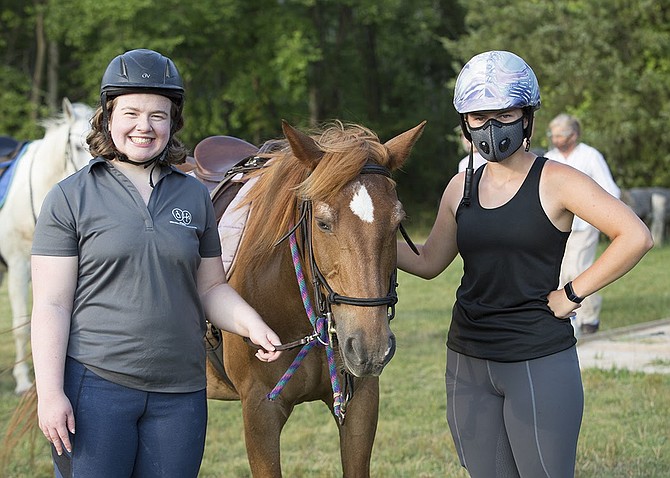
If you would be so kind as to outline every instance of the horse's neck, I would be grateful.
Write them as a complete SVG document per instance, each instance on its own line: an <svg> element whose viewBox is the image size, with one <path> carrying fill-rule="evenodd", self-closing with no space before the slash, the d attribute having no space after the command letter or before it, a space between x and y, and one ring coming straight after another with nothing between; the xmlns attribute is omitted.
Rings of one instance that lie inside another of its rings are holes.
<svg viewBox="0 0 670 478"><path fill-rule="evenodd" d="M230 281L231 285L259 312L273 329L282 336L296 338L300 334L309 332L309 321L302 301L290 250L287 240L277 248L277 253L272 255L268 261L253 270L247 269L246 264L237 264ZM308 285L310 280L303 263L303 271ZM311 300L311 287L309 291Z"/></svg>
<svg viewBox="0 0 670 478"><path fill-rule="evenodd" d="M58 127L59 131L49 131L43 139L31 142L33 147L31 157L27 159L29 164L29 177L32 192L35 198L42 199L53 186L55 184L74 171L68 169L68 164L66 153L69 139L67 132L63 133L60 129L66 129L67 125Z"/></svg>

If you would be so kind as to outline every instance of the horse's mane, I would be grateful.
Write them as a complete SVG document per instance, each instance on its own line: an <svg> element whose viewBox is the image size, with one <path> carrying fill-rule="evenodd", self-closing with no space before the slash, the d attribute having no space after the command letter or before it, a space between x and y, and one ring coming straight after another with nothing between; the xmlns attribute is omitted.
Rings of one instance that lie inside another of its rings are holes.
<svg viewBox="0 0 670 478"><path fill-rule="evenodd" d="M64 113L60 112L50 117L40 120L39 123L45 130L48 130L62 126L68 123ZM71 103L72 109L76 119L83 119L90 120L94 110L84 103Z"/></svg>
<svg viewBox="0 0 670 478"><path fill-rule="evenodd" d="M40 119L39 124L45 131L42 141L41 148L50 151L51 154L56 155L61 155L65 153L69 139L67 133L68 121L63 112L41 120Z"/></svg>
<svg viewBox="0 0 670 478"><path fill-rule="evenodd" d="M84 103L71 103L73 118L71 119L67 117L64 111L43 119L39 121L39 125L44 129L44 136L42 139L41 151L47 151L51 154L64 154L68 144L74 137L72 133L81 134L80 140L82 147L85 146L86 133L90 127L90 120L93 114L93 109ZM70 136L67 135L69 130Z"/></svg>
<svg viewBox="0 0 670 478"><path fill-rule="evenodd" d="M69 127L70 123L66 117L65 113L62 112L41 120L39 123L45 130L45 134L43 140L45 145L49 144L48 148L58 148L58 150L65 148L69 139L63 130L64 128ZM71 103L72 111L74 115L74 124L84 120L89 122L94 110L87 105L82 103ZM82 143L86 139L82 136Z"/></svg>
<svg viewBox="0 0 670 478"><path fill-rule="evenodd" d="M298 205L301 200L327 201L336 196L344 186L356 177L367 162L372 162L389 167L389 152L374 132L362 126L335 121L324 125L310 134L324 154L313 170L294 156L286 140L280 141L275 153L268 153L269 160L266 167L256 173L258 180L245 199L245 203L251 203L251 210L244 233L244 238L236 260L250 268L257 267L271 256L277 242L288 232L298 219Z"/></svg>
<svg viewBox="0 0 670 478"><path fill-rule="evenodd" d="M66 123L65 115L63 113L59 113L59 114L40 120L39 123L45 130L47 132L54 130L60 127L65 125Z"/></svg>

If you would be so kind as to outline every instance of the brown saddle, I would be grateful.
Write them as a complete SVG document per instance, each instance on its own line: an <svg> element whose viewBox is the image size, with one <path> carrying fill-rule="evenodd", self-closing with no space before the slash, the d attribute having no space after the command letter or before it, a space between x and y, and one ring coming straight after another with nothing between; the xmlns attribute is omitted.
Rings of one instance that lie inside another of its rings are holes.
<svg viewBox="0 0 670 478"><path fill-rule="evenodd" d="M258 152L259 148L241 139L235 137L219 135L207 137L197 144L194 150L192 173L202 182L207 186L210 192L219 185L226 175L232 168L248 158L255 156Z"/></svg>
<svg viewBox="0 0 670 478"><path fill-rule="evenodd" d="M195 162L195 158L192 156L187 156L184 161L183 163L173 165L176 167L176 168L185 173L189 173L194 170L197 166Z"/></svg>

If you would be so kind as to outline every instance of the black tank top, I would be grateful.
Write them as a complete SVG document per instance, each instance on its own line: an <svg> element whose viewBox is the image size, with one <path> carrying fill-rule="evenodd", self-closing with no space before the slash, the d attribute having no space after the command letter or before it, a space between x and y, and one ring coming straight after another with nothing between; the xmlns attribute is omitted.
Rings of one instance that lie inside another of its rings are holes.
<svg viewBox="0 0 670 478"><path fill-rule="evenodd" d="M569 232L562 232L553 225L542 208L539 195L539 180L546 158L539 157L535 161L517 193L505 205L487 210L480 205L478 189L484 167L480 167L474 174L470 206L459 205L456 214L458 248L464 263L464 273L458 290L447 342L450 349L469 356L503 362L521 361L541 357L567 349L576 343L569 319L557 319L548 307L546 297L550 291L557 289L561 264Z"/></svg>

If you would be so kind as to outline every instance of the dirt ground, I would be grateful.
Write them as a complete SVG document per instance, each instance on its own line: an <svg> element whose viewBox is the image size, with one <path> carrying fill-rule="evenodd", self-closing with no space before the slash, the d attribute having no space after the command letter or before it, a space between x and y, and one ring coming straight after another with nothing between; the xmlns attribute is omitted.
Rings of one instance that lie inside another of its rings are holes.
<svg viewBox="0 0 670 478"><path fill-rule="evenodd" d="M640 371L648 373L661 373L670 374L670 318L623 328L616 329L579 337L577 347L581 368L620 369L627 369L631 371Z"/></svg>

